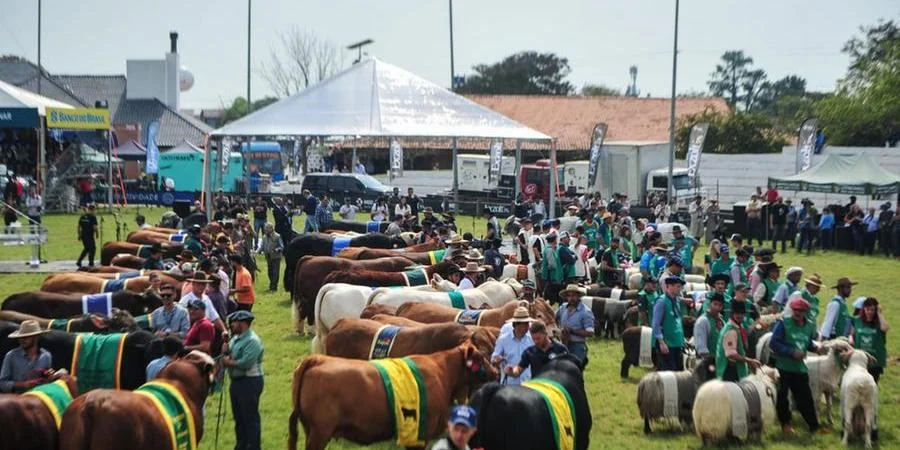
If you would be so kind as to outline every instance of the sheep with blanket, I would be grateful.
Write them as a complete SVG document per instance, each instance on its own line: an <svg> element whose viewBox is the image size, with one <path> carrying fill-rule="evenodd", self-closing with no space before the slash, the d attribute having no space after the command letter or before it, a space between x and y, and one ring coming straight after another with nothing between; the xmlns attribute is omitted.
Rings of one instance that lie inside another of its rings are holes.
<svg viewBox="0 0 900 450"><path fill-rule="evenodd" d="M738 383L716 380L709 381L699 388L694 402L692 414L695 432L702 440L704 445L720 444L732 438L745 442L749 441L760 442L763 435L777 424L775 409L775 396L778 373L776 369L763 366L757 373L747 376Z"/></svg>

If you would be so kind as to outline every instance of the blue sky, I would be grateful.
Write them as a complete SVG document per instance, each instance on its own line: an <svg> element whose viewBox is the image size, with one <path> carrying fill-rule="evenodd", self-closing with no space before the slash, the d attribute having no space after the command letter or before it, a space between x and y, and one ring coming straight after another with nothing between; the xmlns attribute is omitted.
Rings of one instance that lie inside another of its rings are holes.
<svg viewBox="0 0 900 450"><path fill-rule="evenodd" d="M553 52L569 58L572 72L569 78L578 88L586 83L600 83L623 89L627 85L629 65L639 67L638 85L644 94L667 96L670 91L674 0L591 1L575 0L455 0L454 5L455 60L457 73L470 73L473 64L495 62L512 53L524 50ZM182 107L214 107L246 92L246 0L159 0L144 2L129 0L43 0L43 64L54 73L125 73L125 59L161 58L168 49L168 31L177 29L182 63L193 71L196 81L194 88L182 96ZM839 48L863 24L873 24L880 18L899 18L900 9L896 0L759 0L755 2L728 0L682 0L678 92L702 90L723 51L743 48L772 79L795 73L807 79L810 90L830 90L846 69L847 59ZM278 34L292 27L303 28L343 46L368 37L375 40L368 52L444 86L450 85L448 0L335 0L325 1L253 0L252 62L255 70L278 42ZM37 0L0 0L0 54L18 54L36 60ZM264 79L255 72L252 76L253 98L271 92ZM345 67L353 61L349 51L343 61Z"/></svg>

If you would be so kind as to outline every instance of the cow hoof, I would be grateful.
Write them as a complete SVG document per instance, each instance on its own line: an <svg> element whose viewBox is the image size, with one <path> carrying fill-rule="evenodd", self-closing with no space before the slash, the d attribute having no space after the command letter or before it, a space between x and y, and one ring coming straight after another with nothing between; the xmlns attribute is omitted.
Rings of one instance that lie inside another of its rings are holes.
<svg viewBox="0 0 900 450"><path fill-rule="evenodd" d="M644 428L643 430L644 434L649 434L651 433L651 429L650 424L648 419L645 419L644 422Z"/></svg>

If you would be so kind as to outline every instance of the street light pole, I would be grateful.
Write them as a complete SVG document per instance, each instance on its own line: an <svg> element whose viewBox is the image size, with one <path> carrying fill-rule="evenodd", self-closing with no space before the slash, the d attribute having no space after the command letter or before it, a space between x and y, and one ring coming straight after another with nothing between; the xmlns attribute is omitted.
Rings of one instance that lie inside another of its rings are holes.
<svg viewBox="0 0 900 450"><path fill-rule="evenodd" d="M673 204L674 196L673 176L674 168L675 146L675 129L676 123L675 119L676 103L676 88L677 66L678 44L678 33L679 11L680 1L676 0L674 37L673 46L672 90L671 95L670 124L670 142L669 157L667 191L667 201L669 205Z"/></svg>
<svg viewBox="0 0 900 450"><path fill-rule="evenodd" d="M42 19L42 0L38 0L38 5L37 38L37 62L38 68L37 87L37 91L38 95L42 95L41 85L42 81L41 46L41 41Z"/></svg>
<svg viewBox="0 0 900 450"><path fill-rule="evenodd" d="M251 111L251 10L252 0L248 0L247 29L247 85L246 87L247 111L248 116Z"/></svg>
<svg viewBox="0 0 900 450"><path fill-rule="evenodd" d="M449 0L449 20L450 42L450 63L451 79L450 90L453 91L455 90L455 77L454 54L454 47L453 24L453 0Z"/></svg>

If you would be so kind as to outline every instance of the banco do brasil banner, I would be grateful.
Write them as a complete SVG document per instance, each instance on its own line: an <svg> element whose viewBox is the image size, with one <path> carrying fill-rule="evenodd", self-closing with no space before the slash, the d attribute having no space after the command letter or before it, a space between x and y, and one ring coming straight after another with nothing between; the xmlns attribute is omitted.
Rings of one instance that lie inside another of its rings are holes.
<svg viewBox="0 0 900 450"><path fill-rule="evenodd" d="M110 117L108 109L92 108L53 108L47 107L46 112L47 127L52 128L74 130L105 130L110 128Z"/></svg>

